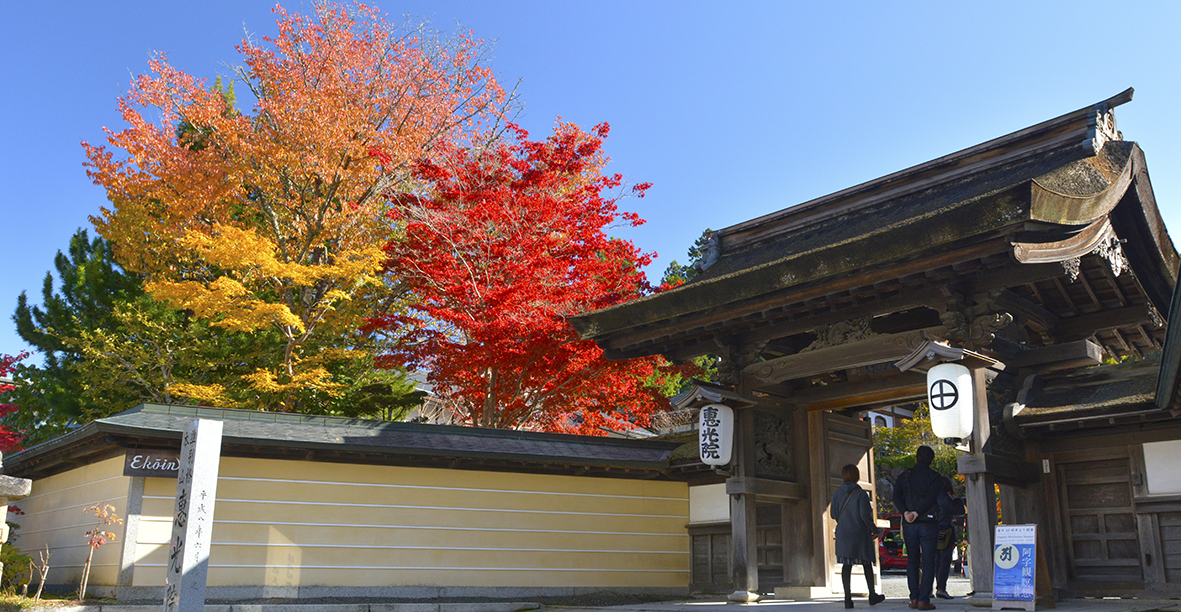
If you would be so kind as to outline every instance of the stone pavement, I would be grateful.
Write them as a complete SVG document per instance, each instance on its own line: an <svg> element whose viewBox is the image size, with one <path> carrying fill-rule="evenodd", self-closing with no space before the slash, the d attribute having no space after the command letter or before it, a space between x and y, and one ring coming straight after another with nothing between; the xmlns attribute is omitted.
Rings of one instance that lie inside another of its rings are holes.
<svg viewBox="0 0 1181 612"><path fill-rule="evenodd" d="M594 608L544 607L539 604L526 602L414 603L302 604L267 605L261 604L207 605L205 612L518 612L526 610L561 612L844 612L843 599L837 597L806 600L768 600L752 604L732 604L721 598L663 602ZM1181 599L1153 599L1085 598L1061 600L1057 604L1055 612L1181 612ZM102 604L98 605L33 608L37 612L158 612L162 606ZM947 612L980 612L991 608L972 606L988 603L983 601L972 602L964 597L951 600L937 600L937 609ZM910 612L905 598L893 597L873 608L873 612ZM855 600L856 609L870 610L864 598Z"/></svg>
<svg viewBox="0 0 1181 612"><path fill-rule="evenodd" d="M517 612L542 609L541 604L525 602L507 602L492 601L488 602L454 603L405 603L289 604L209 604L204 607L204 612ZM162 605L91 604L71 606L49 606L30 608L30 612L160 612Z"/></svg>
<svg viewBox="0 0 1181 612"><path fill-rule="evenodd" d="M837 596L832 598L793 601L789 600L767 600L752 604L732 604L719 599L676 602L664 602L600 608L562 608L563 612L659 612L844 612L843 598ZM1058 602L1054 612L1181 612L1181 599L1152 599L1086 598L1082 599L1066 599ZM951 612L981 612L992 607L976 607L972 604L987 604L988 602L959 598L951 600L936 600L936 609ZM888 598L885 602L873 607L873 612L910 612L905 598ZM871 610L864 598L855 600L855 610ZM1038 606L1039 612L1045 608Z"/></svg>

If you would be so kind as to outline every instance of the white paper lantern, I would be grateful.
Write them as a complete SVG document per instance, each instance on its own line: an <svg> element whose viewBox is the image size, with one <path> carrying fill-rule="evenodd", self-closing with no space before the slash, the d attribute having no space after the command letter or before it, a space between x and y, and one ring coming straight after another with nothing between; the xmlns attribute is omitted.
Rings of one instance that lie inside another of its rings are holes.
<svg viewBox="0 0 1181 612"><path fill-rule="evenodd" d="M733 410L728 406L721 404L709 404L700 408L699 417L699 455L703 463L710 465L725 465L731 462L733 443Z"/></svg>
<svg viewBox="0 0 1181 612"><path fill-rule="evenodd" d="M973 431L974 415L974 397L971 371L962 365L951 363L944 363L932 367L927 373L928 402L932 429L935 435L940 439L954 438L961 439L968 438Z"/></svg>

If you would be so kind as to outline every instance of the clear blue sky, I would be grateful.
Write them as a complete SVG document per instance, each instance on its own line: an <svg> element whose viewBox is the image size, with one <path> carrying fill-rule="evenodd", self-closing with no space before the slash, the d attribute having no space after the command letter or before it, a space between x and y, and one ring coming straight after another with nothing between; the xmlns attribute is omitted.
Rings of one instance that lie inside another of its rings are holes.
<svg viewBox="0 0 1181 612"><path fill-rule="evenodd" d="M458 23L495 45L492 66L503 84L518 82L526 105L522 125L540 137L558 115L586 127L605 120L613 126L607 146L615 170L632 182L651 181L655 185L646 198L623 203L649 221L624 235L660 257L648 272L655 281L673 257L685 263L685 250L705 227L717 229L902 169L1089 105L1133 85L1136 99L1116 111L1121 131L1145 150L1157 199L1169 228L1181 239L1181 30L1181 3L1039 2L990 3L778 2L436 2L383 0L379 5L386 13L428 19L440 30L453 31ZM211 81L240 61L234 48L246 31L259 37L275 31L270 2L212 0L211 1L13 2L1 11L7 26L0 40L0 77L6 89L0 102L0 353L24 349L9 320L21 289L36 301L54 255L106 200L85 175L80 140L101 141L103 126L122 128L114 103L155 50L165 52L176 67ZM310 4L301 0L286 7L306 12Z"/></svg>

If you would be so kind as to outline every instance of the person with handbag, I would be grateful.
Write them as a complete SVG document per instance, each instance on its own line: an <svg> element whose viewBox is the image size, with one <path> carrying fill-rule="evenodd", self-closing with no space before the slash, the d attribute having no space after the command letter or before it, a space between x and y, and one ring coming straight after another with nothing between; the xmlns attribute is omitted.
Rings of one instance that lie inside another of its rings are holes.
<svg viewBox="0 0 1181 612"><path fill-rule="evenodd" d="M842 468L843 483L834 494L830 509L830 516L838 522L835 531L835 549L838 562L842 564L842 579L845 595L845 608L854 608L851 591L851 573L853 565L862 565L869 593L868 601L871 606L884 601L885 596L876 592L873 566L876 561L876 527L868 493L858 485L860 474L857 465L849 464Z"/></svg>
<svg viewBox="0 0 1181 612"><path fill-rule="evenodd" d="M966 512L965 501L959 498L950 479L944 477L941 485L942 491L937 499L939 510L939 536L937 547L939 554L937 562L935 596L944 599L950 599L954 598L947 592L947 586L954 553L958 545L957 531L954 524L956 517L963 516Z"/></svg>

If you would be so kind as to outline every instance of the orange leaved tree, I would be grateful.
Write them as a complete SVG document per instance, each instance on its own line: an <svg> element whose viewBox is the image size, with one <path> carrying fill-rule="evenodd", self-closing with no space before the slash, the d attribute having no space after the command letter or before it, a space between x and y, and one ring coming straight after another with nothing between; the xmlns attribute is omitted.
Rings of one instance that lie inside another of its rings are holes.
<svg viewBox="0 0 1181 612"><path fill-rule="evenodd" d="M446 42L388 25L374 8L349 9L319 4L312 15L289 14L277 7L278 36L258 43L245 39L238 48L244 60L235 77L255 99L248 112L235 107L233 96L171 66L162 56L150 62L150 73L137 78L118 106L127 127L109 132L105 146L85 144L89 176L106 189L111 205L92 220L126 270L146 275L145 289L156 299L228 331L278 334L277 350L243 380L259 407L301 411L302 392L333 393L343 384L333 376L333 364L372 358L356 331L362 314L386 311L398 301L378 275L392 228L385 216L387 194L403 192L415 180L408 170L413 160L429 155L441 143L464 140L482 124L499 119L507 97L482 62L483 46L465 35ZM174 394L223 406L231 403L221 385L174 386Z"/></svg>
<svg viewBox="0 0 1181 612"><path fill-rule="evenodd" d="M116 534L105 529L108 525L123 524L123 519L118 516L113 505L100 503L89 506L82 511L86 514L92 514L97 519L94 527L85 533L89 548L88 556L83 569L78 595L78 600L84 600L87 588L89 575L92 564L94 552L103 545L116 538ZM47 564L47 556L42 562Z"/></svg>

